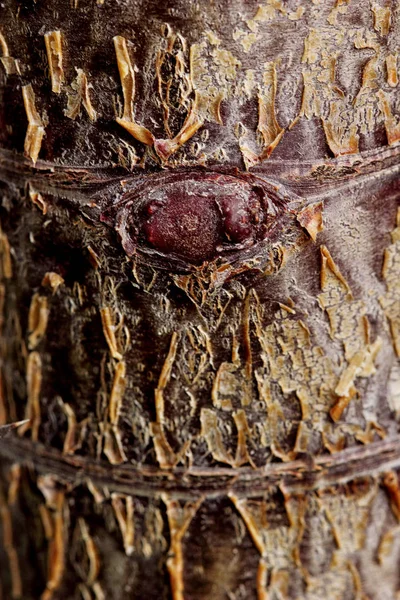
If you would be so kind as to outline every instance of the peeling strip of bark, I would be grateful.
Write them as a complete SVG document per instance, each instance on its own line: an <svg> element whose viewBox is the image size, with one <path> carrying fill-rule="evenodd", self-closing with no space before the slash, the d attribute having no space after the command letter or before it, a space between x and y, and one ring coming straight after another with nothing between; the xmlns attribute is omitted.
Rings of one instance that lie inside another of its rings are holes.
<svg viewBox="0 0 400 600"><path fill-rule="evenodd" d="M115 428L110 425L111 424L102 425L102 430L104 438L104 453L107 457L110 463L114 465L118 465L128 460L123 449L122 443L119 431Z"/></svg>
<svg viewBox="0 0 400 600"><path fill-rule="evenodd" d="M0 31L0 46L2 51L3 57L7 57L9 56L9 52L7 44L5 39L2 33Z"/></svg>
<svg viewBox="0 0 400 600"><path fill-rule="evenodd" d="M42 523L45 537L48 542L53 537L54 533L52 518L50 512L48 508L45 504L39 504L39 512Z"/></svg>
<svg viewBox="0 0 400 600"><path fill-rule="evenodd" d="M30 306L28 321L28 330L29 334L28 343L28 347L31 351L36 348L43 338L46 332L50 312L48 305L47 297L41 296L37 293L35 293L32 298Z"/></svg>
<svg viewBox="0 0 400 600"><path fill-rule="evenodd" d="M394 348L397 356L400 357L400 319L399 304L398 300L400 287L399 268L400 232L400 207L397 213L396 225L395 229L391 232L392 243L389 247L385 249L384 258L382 269L382 275L385 281L387 288L386 294L379 299L382 307L388 320Z"/></svg>
<svg viewBox="0 0 400 600"><path fill-rule="evenodd" d="M91 246L88 246L87 249L89 253L89 259L92 265L95 269L98 269L101 265L101 261L99 257L96 252L95 252Z"/></svg>
<svg viewBox="0 0 400 600"><path fill-rule="evenodd" d="M3 326L5 321L4 316L5 296L5 285L1 284L0 285L0 337L1 335L3 330Z"/></svg>
<svg viewBox="0 0 400 600"><path fill-rule="evenodd" d="M335 157L350 154L355 154L359 152L359 137L357 133L357 125L352 123L348 129L340 123L339 116L340 108L336 102L332 102L330 106L330 111L328 119L322 119L322 123L326 138L328 144Z"/></svg>
<svg viewBox="0 0 400 600"><path fill-rule="evenodd" d="M19 64L18 60L17 60L10 56L8 47L5 39L2 33L0 31L0 45L3 55L0 59L5 69L7 75L12 75L16 74L21 75Z"/></svg>
<svg viewBox="0 0 400 600"><path fill-rule="evenodd" d="M245 406L250 404L252 395L251 391L253 366L252 361L252 354L250 332L250 311L251 289L246 298L244 303L243 326L243 336L245 356L245 373L247 381L246 391L244 399L242 403Z"/></svg>
<svg viewBox="0 0 400 600"><path fill-rule="evenodd" d="M391 335L393 340L393 343L397 356L400 357L400 329L399 325L398 320L388 317L390 328Z"/></svg>
<svg viewBox="0 0 400 600"><path fill-rule="evenodd" d="M386 561L391 555L393 551L393 547L395 538L399 536L400 532L400 526L395 526L388 531L383 534L379 542L377 553L377 558L380 565L383 565Z"/></svg>
<svg viewBox="0 0 400 600"><path fill-rule="evenodd" d="M125 376L126 370L126 366L124 361L120 361L117 365L115 372L110 398L109 407L109 416L111 424L116 425L118 420L121 405L126 385L126 380Z"/></svg>
<svg viewBox="0 0 400 600"><path fill-rule="evenodd" d="M53 526L53 535L50 541L48 553L48 576L45 590L41 596L41 600L51 600L55 592L61 583L65 567L65 531L66 519L64 513L66 509L65 496L64 491L58 490L55 493L54 503Z"/></svg>
<svg viewBox="0 0 400 600"><path fill-rule="evenodd" d="M204 438L207 444L210 453L216 461L226 463L232 466L235 462L230 452L226 450L224 445L221 431L218 425L218 419L216 414L210 409L202 408L200 413L201 429L200 436Z"/></svg>
<svg viewBox="0 0 400 600"><path fill-rule="evenodd" d="M8 413L5 395L4 392L4 382L3 384L4 379L3 374L1 368L0 369L0 425L4 425L7 423L8 417Z"/></svg>
<svg viewBox="0 0 400 600"><path fill-rule="evenodd" d="M135 94L135 81L134 70L132 66L128 51L126 38L120 36L115 36L113 39L121 82L123 92L124 102L123 120L132 121L134 117L133 110L133 106Z"/></svg>
<svg viewBox="0 0 400 600"><path fill-rule="evenodd" d="M277 75L275 66L273 61L265 64L266 69L263 77L266 88L266 92L259 95L258 100L259 119L257 129L262 135L264 142L264 148L259 158L260 161L268 158L279 143L284 133L284 129L279 124L277 120L275 106L277 87Z"/></svg>
<svg viewBox="0 0 400 600"><path fill-rule="evenodd" d="M258 600L268 600L269 596L266 588L267 582L267 573L266 556L267 549L261 533L254 518L247 507L247 500L245 499L239 498L233 494L228 494L230 499L239 513L243 520L258 551L260 555L259 565L258 569L256 582L257 584L257 596Z"/></svg>
<svg viewBox="0 0 400 600"><path fill-rule="evenodd" d="M201 128L204 123L204 119L200 116L199 109L199 96L197 92L195 94L195 99L192 103L184 123L181 129L173 139L159 139L154 141L154 147L157 154L161 159L164 162L184 144Z"/></svg>
<svg viewBox="0 0 400 600"><path fill-rule="evenodd" d="M371 361L373 362L379 351L382 345L382 341L379 337L372 346L368 345L354 355L350 361L349 364L341 375L339 382L335 389L335 393L339 396L348 396L356 378L365 374L363 372ZM371 374L370 371L367 376Z"/></svg>
<svg viewBox="0 0 400 600"><path fill-rule="evenodd" d="M149 146L153 146L154 142L154 138L150 131L143 126L135 122L126 121L125 119L116 118L117 123L120 125L137 140Z"/></svg>
<svg viewBox="0 0 400 600"><path fill-rule="evenodd" d="M125 38L121 36L115 36L113 39L124 98L124 108L122 118L117 118L116 121L130 133L137 140L147 145L152 146L154 142L154 137L148 129L138 124L134 120L135 77L127 46L127 42Z"/></svg>
<svg viewBox="0 0 400 600"><path fill-rule="evenodd" d="M30 184L29 185L29 197L33 204L35 204L41 210L43 215L47 214L48 205L47 204L43 198L42 194L41 193L34 190Z"/></svg>
<svg viewBox="0 0 400 600"><path fill-rule="evenodd" d="M400 521L400 485L397 473L394 471L390 471L385 474L383 478L383 485L387 492L390 500L392 510L394 514L398 521Z"/></svg>
<svg viewBox="0 0 400 600"><path fill-rule="evenodd" d="M351 385L349 389L347 390L347 394L343 396L340 396L334 405L330 410L329 414L334 422L338 422L342 416L343 412L347 407L352 399L357 395L357 391L354 385ZM344 371L347 375L348 368Z"/></svg>
<svg viewBox="0 0 400 600"><path fill-rule="evenodd" d="M60 286L64 284L64 280L62 276L61 277L58 273L52 272L46 272L42 280L41 285L44 287L48 287L52 290L53 294L57 291Z"/></svg>
<svg viewBox="0 0 400 600"><path fill-rule="evenodd" d="M11 513L6 499L0 490L0 516L2 524L3 534L3 545L8 558L11 582L11 597L14 599L19 599L23 597L23 591L21 574L17 552L14 543L13 527Z"/></svg>
<svg viewBox="0 0 400 600"><path fill-rule="evenodd" d="M63 409L68 421L68 427L63 446L63 454L70 455L75 453L75 451L81 448L86 432L88 419L85 419L80 423L78 425L75 413L71 406L67 403L62 403Z"/></svg>
<svg viewBox="0 0 400 600"><path fill-rule="evenodd" d="M150 432L153 438L153 442L155 447L157 458L161 468L170 468L176 464L179 459L172 449L164 433L164 391L170 379L172 369L176 356L178 340L178 333L174 332L171 338L170 347L162 368L159 379L157 388L155 390L155 400L156 422L150 424Z"/></svg>
<svg viewBox="0 0 400 600"><path fill-rule="evenodd" d="M63 66L62 37L61 32L59 30L45 33L44 35L47 55L53 92L59 94L61 90L62 85L65 81Z"/></svg>
<svg viewBox="0 0 400 600"><path fill-rule="evenodd" d="M268 594L265 599L268 600L268 596L274 595L283 599L288 599L289 586L290 574L287 570L272 569L268 590Z"/></svg>
<svg viewBox="0 0 400 600"><path fill-rule="evenodd" d="M268 571L268 566L265 559L262 556L259 561L259 564L257 572L256 580L257 600L270 600L270 597L267 591Z"/></svg>
<svg viewBox="0 0 400 600"><path fill-rule="evenodd" d="M387 138L389 145L392 145L400 141L400 122L393 114L390 106L388 97L386 93L381 90L380 89L377 93L380 109L383 115Z"/></svg>
<svg viewBox="0 0 400 600"><path fill-rule="evenodd" d="M22 92L25 109L28 121L28 126L24 146L24 153L26 157L31 159L34 164L35 164L38 158L42 142L45 132L44 126L35 105L35 95L31 84L22 87Z"/></svg>
<svg viewBox="0 0 400 600"><path fill-rule="evenodd" d="M230 363L222 362L219 367L215 375L213 382L213 386L211 392L211 396L214 407L218 409L223 409L228 410L232 409L232 403L230 399L224 398L220 398L220 388L226 386L226 382L229 377L230 380L232 374L237 371L237 365Z"/></svg>
<svg viewBox="0 0 400 600"><path fill-rule="evenodd" d="M117 360L122 360L122 355L119 351L115 334L116 329L113 316L109 307L106 307L100 310L101 317L103 330L104 335L108 345L112 357Z"/></svg>
<svg viewBox="0 0 400 600"><path fill-rule="evenodd" d="M82 69L76 68L77 76L75 80L71 85L72 89L74 93L68 95L68 103L67 108L64 112L67 117L74 120L80 115L80 113L82 103L91 121L94 122L97 118L97 114L91 102L89 94L89 86L86 74Z"/></svg>
<svg viewBox="0 0 400 600"><path fill-rule="evenodd" d="M89 561L89 568L86 580L87 585L92 586L97 579L100 571L100 559L98 551L95 543L93 539L90 534L87 524L83 518L78 519L79 526L83 541L85 545L86 551Z"/></svg>
<svg viewBox="0 0 400 600"><path fill-rule="evenodd" d="M152 437L155 449L157 459L162 469L166 469L171 468L177 464L179 459L175 453L172 449L165 435L163 428L161 424L156 422L150 423L150 433Z"/></svg>
<svg viewBox="0 0 400 600"><path fill-rule="evenodd" d="M352 301L352 296L350 288L347 282L341 273L339 269L335 263L329 251L325 246L321 246L320 249L322 258L321 273L321 286L322 290L328 289L329 285L329 270L336 277L343 286L345 292L347 292L347 299Z"/></svg>
<svg viewBox="0 0 400 600"><path fill-rule="evenodd" d="M108 499L109 495L107 488L103 487L101 491L93 482L90 478L86 478L86 484L88 489L92 495L96 504L100 504L104 502L107 497Z"/></svg>
<svg viewBox="0 0 400 600"><path fill-rule="evenodd" d="M0 225L0 245L1 267L1 277L4 277L6 279L12 279L12 269L11 252L10 245L8 239L6 235L2 230Z"/></svg>
<svg viewBox="0 0 400 600"><path fill-rule="evenodd" d="M169 350L161 371L157 387L155 391L156 409L156 417L158 423L163 424L164 420L164 402L163 393L170 379L172 369L176 356L178 340L178 335L176 331L172 335Z"/></svg>
<svg viewBox="0 0 400 600"><path fill-rule="evenodd" d="M20 487L21 479L21 468L22 468L20 464L17 463L12 465L9 471L9 475L10 483L8 491L8 496L7 501L8 505L12 505L16 502L18 495Z"/></svg>
<svg viewBox="0 0 400 600"><path fill-rule="evenodd" d="M91 493L96 504L102 504L105 500L109 498L110 496L108 489L106 487L102 487L102 489L101 489L94 484L92 480L88 477L85 481L88 489L90 493Z"/></svg>
<svg viewBox="0 0 400 600"><path fill-rule="evenodd" d="M318 202L320 203L313 204L306 207L297 214L297 219L300 224L307 232L315 243L318 234L322 231L324 227L323 222L323 202Z"/></svg>
<svg viewBox="0 0 400 600"><path fill-rule="evenodd" d="M243 498L240 498L235 495L230 493L229 497L243 519L246 525L255 545L260 554L263 556L265 553L266 548L261 534L254 518L251 514L247 507L247 499Z"/></svg>
<svg viewBox="0 0 400 600"><path fill-rule="evenodd" d="M395 54L389 54L386 58L387 80L388 85L395 88L398 84L398 80L397 61L398 57L397 53Z"/></svg>
<svg viewBox="0 0 400 600"><path fill-rule="evenodd" d="M187 502L182 508L178 500L173 500L166 494L162 494L161 498L166 506L170 533L170 546L166 563L169 572L172 596L172 600L184 600L184 584L183 580L184 562L182 543L183 538L192 520L204 499L202 498L193 503Z"/></svg>
<svg viewBox="0 0 400 600"><path fill-rule="evenodd" d="M374 29L382 36L387 36L389 32L391 23L391 9L389 6L383 7L376 3L373 3L371 9L373 13L374 21Z"/></svg>
<svg viewBox="0 0 400 600"><path fill-rule="evenodd" d="M247 444L247 439L251 440L251 432L249 428L246 416L245 411L241 409L234 413L233 412L233 417L238 433L238 437L237 446L234 464L237 468L245 464L250 464L253 468L257 468L256 467L248 451Z"/></svg>
<svg viewBox="0 0 400 600"><path fill-rule="evenodd" d="M28 354L26 375L27 383L27 392L28 398L26 410L26 418L29 422L21 426L18 431L19 435L23 435L27 430L32 429L32 440L36 442L38 439L39 426L41 421L40 404L39 400L42 382L42 362L39 353L35 351Z"/></svg>
<svg viewBox="0 0 400 600"><path fill-rule="evenodd" d="M134 525L134 508L132 496L123 495L114 492L111 496L111 501L119 526L122 535L125 552L127 556L132 556L134 549L134 540L135 536Z"/></svg>

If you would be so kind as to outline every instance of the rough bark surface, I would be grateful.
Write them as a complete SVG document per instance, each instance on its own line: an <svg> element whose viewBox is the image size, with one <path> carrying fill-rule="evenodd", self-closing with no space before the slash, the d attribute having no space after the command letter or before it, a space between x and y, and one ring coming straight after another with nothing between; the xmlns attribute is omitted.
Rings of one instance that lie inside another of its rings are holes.
<svg viewBox="0 0 400 600"><path fill-rule="evenodd" d="M6 0L0 7L0 329L0 424L29 418L17 431L0 439L0 589L2 599L47 600L157 599L188 600L395 600L400 598L400 447L399 424L400 398L400 97L399 93L400 7L398 0L297 0L172 2L91 0Z"/></svg>

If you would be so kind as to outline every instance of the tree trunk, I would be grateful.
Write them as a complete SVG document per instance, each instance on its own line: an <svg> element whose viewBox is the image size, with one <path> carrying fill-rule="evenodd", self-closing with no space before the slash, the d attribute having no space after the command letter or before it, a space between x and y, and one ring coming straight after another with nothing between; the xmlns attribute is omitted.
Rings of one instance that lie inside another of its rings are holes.
<svg viewBox="0 0 400 600"><path fill-rule="evenodd" d="M364 3L353 0L252 0L208 1L96 0L6 0L0 9L0 178L2 196L0 240L0 424L29 419L0 442L0 573L2 600L128 599L217 600L395 600L400 598L400 439L398 431L400 404L400 97L399 92L400 4L392 0Z"/></svg>

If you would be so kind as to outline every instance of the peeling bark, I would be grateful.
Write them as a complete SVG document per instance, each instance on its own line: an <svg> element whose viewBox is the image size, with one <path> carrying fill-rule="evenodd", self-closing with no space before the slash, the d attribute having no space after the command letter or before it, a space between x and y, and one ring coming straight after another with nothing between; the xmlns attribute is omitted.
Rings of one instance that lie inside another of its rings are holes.
<svg viewBox="0 0 400 600"><path fill-rule="evenodd" d="M169 598L173 600L395 600L399 597L400 441L400 104L398 91L400 8L395 2L342 0L230 1L226 7L214 2L90 1L18 3L7 0L0 10L0 426L0 447L0 598L7 600L82 600Z"/></svg>

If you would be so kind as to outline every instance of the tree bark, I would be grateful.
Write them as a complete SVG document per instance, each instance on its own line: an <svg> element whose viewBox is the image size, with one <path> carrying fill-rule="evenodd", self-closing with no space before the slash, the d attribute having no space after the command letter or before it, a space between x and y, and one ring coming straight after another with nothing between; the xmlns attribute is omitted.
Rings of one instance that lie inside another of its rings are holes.
<svg viewBox="0 0 400 600"><path fill-rule="evenodd" d="M354 0L185 1L128 0L6 1L0 6L0 276L0 424L28 420L0 441L0 587L2 599L47 600L157 599L188 600L395 600L399 598L400 520L400 364L400 98L399 94L400 6L393 0L361 3Z"/></svg>

